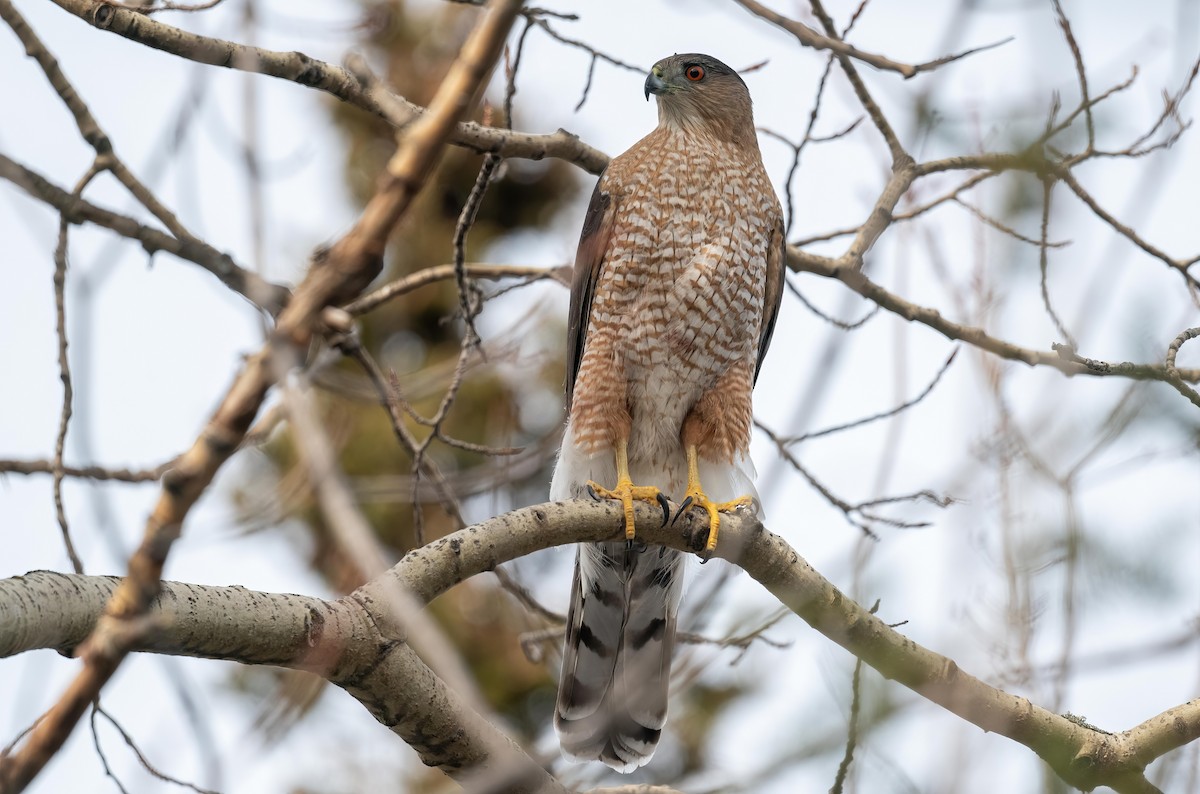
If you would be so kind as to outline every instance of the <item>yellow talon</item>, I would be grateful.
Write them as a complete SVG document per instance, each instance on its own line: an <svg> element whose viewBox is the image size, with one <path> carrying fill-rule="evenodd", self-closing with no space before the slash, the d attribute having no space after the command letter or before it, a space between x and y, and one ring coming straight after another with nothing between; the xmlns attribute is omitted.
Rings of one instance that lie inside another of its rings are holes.
<svg viewBox="0 0 1200 794"><path fill-rule="evenodd" d="M635 538L634 500L640 500L654 503L661 500L662 496L658 488L651 486L634 486L629 478L618 478L616 486L612 489L604 488L589 480L588 485L593 493L599 498L608 498L620 500L622 504L625 519L626 539L631 540Z"/></svg>
<svg viewBox="0 0 1200 794"><path fill-rule="evenodd" d="M626 539L631 541L635 538L634 500L646 501L659 504L664 509L664 524L669 513L665 498L656 486L634 486L629 475L628 464L627 442L623 439L618 442L616 452L617 482L614 488L610 490L590 481L587 484L589 491L598 498L609 498L621 501L624 515Z"/></svg>
<svg viewBox="0 0 1200 794"><path fill-rule="evenodd" d="M716 549L720 523L720 512L728 512L742 506L747 506L753 504L753 497L745 496L723 503L716 503L710 500L703 491L699 479L697 450L694 444L687 448L688 470L688 486L681 510L693 507L700 507L705 509L709 516L710 528L704 552L710 553Z"/></svg>

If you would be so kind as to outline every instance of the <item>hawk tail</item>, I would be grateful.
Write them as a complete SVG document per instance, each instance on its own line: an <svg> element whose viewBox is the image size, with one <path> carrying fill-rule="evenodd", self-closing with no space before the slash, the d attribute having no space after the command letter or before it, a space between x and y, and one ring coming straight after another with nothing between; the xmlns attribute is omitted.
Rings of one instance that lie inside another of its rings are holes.
<svg viewBox="0 0 1200 794"><path fill-rule="evenodd" d="M646 763L653 753L666 720L671 658L674 644L677 610L682 590L684 556L668 548L633 545L621 541L578 546L554 724L565 756L575 761L599 760L620 772L629 772Z"/></svg>

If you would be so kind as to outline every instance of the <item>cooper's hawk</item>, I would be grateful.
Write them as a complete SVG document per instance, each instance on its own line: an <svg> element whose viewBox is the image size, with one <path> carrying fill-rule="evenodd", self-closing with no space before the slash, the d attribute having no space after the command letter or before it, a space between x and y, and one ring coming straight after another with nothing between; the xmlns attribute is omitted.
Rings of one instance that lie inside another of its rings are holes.
<svg viewBox="0 0 1200 794"><path fill-rule="evenodd" d="M749 451L752 388L770 339L782 292L784 240L781 208L761 160L747 87L737 73L713 57L686 53L657 62L645 81L646 97L657 95L659 123L655 130L609 164L592 195L577 253L571 297L567 385L568 425L550 493L553 500L577 497L588 491L623 502L627 540L578 547L555 723L565 755L576 760L597 759L620 771L629 771L649 761L664 725L677 609L682 590L683 556L677 551L634 544L633 500L661 501L664 494L709 513L708 550L716 548L720 512L751 501L755 495Z"/></svg>

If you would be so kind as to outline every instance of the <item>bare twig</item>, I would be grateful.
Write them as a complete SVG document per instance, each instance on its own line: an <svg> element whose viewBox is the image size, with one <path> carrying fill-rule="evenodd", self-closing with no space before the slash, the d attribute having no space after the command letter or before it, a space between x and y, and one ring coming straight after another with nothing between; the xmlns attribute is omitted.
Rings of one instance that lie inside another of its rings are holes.
<svg viewBox="0 0 1200 794"><path fill-rule="evenodd" d="M509 129L513 128L513 105L517 89L516 78L524 51L525 40L534 22L533 17L527 17L526 22L517 38L516 50L506 47L504 57L504 64L506 79L505 91L503 103L503 114L501 123L504 128Z"/></svg>
<svg viewBox="0 0 1200 794"><path fill-rule="evenodd" d="M549 609L536 599L529 590L508 573L507 569L503 567L497 567L493 572L504 589L508 592L529 611L545 619L560 625L559 631L561 632L561 624L565 623L565 618L562 614Z"/></svg>
<svg viewBox="0 0 1200 794"><path fill-rule="evenodd" d="M833 785L830 790L830 794L842 794L847 776L858 741L861 700L861 689L862 659L856 659L851 682L852 697L848 721L847 737L843 756L838 767ZM874 614L878 607L877 601L870 613Z"/></svg>
<svg viewBox="0 0 1200 794"><path fill-rule="evenodd" d="M51 183L35 172L0 153L0 177L16 185L30 195L56 209L64 220L72 224L92 223L109 229L121 236L138 242L147 253L165 252L198 265L217 277L221 282L272 315L277 314L291 295L287 288L266 281L256 274L237 265L231 256L216 249L201 240L181 240L167 233L140 223L134 219L99 207Z"/></svg>
<svg viewBox="0 0 1200 794"><path fill-rule="evenodd" d="M57 519L68 556L76 573L83 573L83 564L73 543L66 514L62 490L65 475L63 461L66 439L73 408L74 392L69 361L66 319L66 300L65 289L68 264L68 242L69 222L64 218L60 218L58 238L54 256L55 268L53 280L56 312L56 331L58 342L58 361L61 381L63 386L63 398L52 463L53 483L53 498ZM72 195L78 197L86 187L107 166L108 158L98 157L76 186ZM0 15L15 14L15 10L0 3ZM20 16L5 20L20 25Z"/></svg>
<svg viewBox="0 0 1200 794"><path fill-rule="evenodd" d="M777 624L791 613L788 609L780 608L753 629L744 633L720 638L714 638L690 632L680 632L676 638L681 642L694 645L707 645L722 648L735 648L741 651L729 664L734 665L740 660L754 643L759 642L778 649L788 648L792 645L792 641L778 641L766 636L765 632Z"/></svg>
<svg viewBox="0 0 1200 794"><path fill-rule="evenodd" d="M876 523L901 529L915 529L928 526L928 522L912 522L883 516L867 511L869 507L900 502L927 501L944 508L953 502L949 499L937 496L927 491L876 499L853 504L837 496L814 476L790 451L786 441L758 420L754 420L754 425L774 442L781 457L817 491L828 502L842 512L848 522L872 540L878 540L878 536L870 525Z"/></svg>
<svg viewBox="0 0 1200 794"><path fill-rule="evenodd" d="M1047 239L1034 239L1023 234L994 217L984 212L956 195L951 201L961 207L985 224L1010 237L1024 243L1038 247L1043 251L1049 248L1062 248L1069 245L1069 241L1051 241Z"/></svg>
<svg viewBox="0 0 1200 794"><path fill-rule="evenodd" d="M394 434L399 442L412 457L417 470L432 484L436 497L446 512L458 526L465 526L461 506L435 462L417 454L420 445L404 425L404 411L417 415L401 396L398 387L392 387L375 361L361 344L356 334L349 334L338 341L340 349L358 363L366 373L379 398L381 404L386 407ZM413 477L413 483L417 482L418 477Z"/></svg>
<svg viewBox="0 0 1200 794"><path fill-rule="evenodd" d="M879 54L866 52L844 42L827 27L826 35L822 35L808 26L777 13L753 0L734 0L748 11L793 34L801 44L816 50L828 50L842 58L853 58L878 69L896 72L906 78L910 78L922 72L926 72L976 53L1000 46L1008 42L1010 38L924 63L918 64L907 64L895 61ZM817 11L818 18L823 16L823 12Z"/></svg>
<svg viewBox="0 0 1200 794"><path fill-rule="evenodd" d="M912 303L879 286L859 270L839 264L834 260L800 251L789 245L788 264L794 269L836 278L860 295L877 303L885 309L909 320L922 323L951 339L962 341L1003 358L1023 362L1030 366L1048 366L1068 375L1113 376L1142 380L1167 380L1166 368L1162 365L1125 362L1112 363L1079 357L1072 352L1053 346L1051 351L1041 351L1024 348L991 336L982 329L950 321L935 310ZM1189 382L1200 382L1200 369L1179 369L1180 379Z"/></svg>
<svg viewBox="0 0 1200 794"><path fill-rule="evenodd" d="M907 166L912 159L905 150L892 126L867 89L850 58L853 48L841 41L831 17L826 13L820 0L809 0L815 15L825 29L826 43L833 52L860 102L887 145L892 158L893 170L899 170ZM748 0L736 0L744 5ZM842 46L833 46L830 42L836 42ZM882 68L887 68L879 64L871 63Z"/></svg>
<svg viewBox="0 0 1200 794"><path fill-rule="evenodd" d="M100 0L52 0L57 5L94 26L151 47L203 64L252 71L323 91L382 118L400 129L428 111L389 92L372 76L361 58L348 58L349 68L338 67L295 51L279 52L195 34L161 22L129 9L116 7ZM515 133L507 130L490 128L471 122L460 122L450 131L449 142L477 152L532 159L553 157L573 163L594 174L600 173L608 162L607 156L563 130L548 134Z"/></svg>
<svg viewBox="0 0 1200 794"><path fill-rule="evenodd" d="M101 743L97 725L97 718L99 710L98 700L91 708L89 716L89 725L92 736L94 749L99 758L106 777L111 780L121 794L130 794L122 782L113 772L110 766L107 755Z"/></svg>
<svg viewBox="0 0 1200 794"><path fill-rule="evenodd" d="M361 315L398 296L406 294L426 285L458 277L455 263L428 267L402 277L381 287L346 305L344 309L354 315ZM553 268L519 265L495 264L467 264L463 266L465 275L473 279L494 279L521 278L531 281L551 279L564 283L569 277L569 265Z"/></svg>
<svg viewBox="0 0 1200 794"><path fill-rule="evenodd" d="M122 469L94 466L79 467L63 465L62 470L64 476L98 480L109 480L133 483L157 481L172 464L173 460L150 469ZM53 474L55 470L55 462L47 460L28 460L0 459L0 473L31 474Z"/></svg>
<svg viewBox="0 0 1200 794"><path fill-rule="evenodd" d="M861 327L878 314L881 309L877 304L873 306L859 319L850 321L839 320L819 308L809 300L789 278L785 282L789 292L793 295L811 312L822 320L844 331L854 331Z"/></svg>
<svg viewBox="0 0 1200 794"><path fill-rule="evenodd" d="M649 68L626 62L597 49L587 43L566 37L556 31L551 27L546 19L538 18L533 18L532 22L547 32L551 37L560 42L576 48L581 49L590 54L593 60L600 60L622 69L640 74L645 74Z"/></svg>
<svg viewBox="0 0 1200 794"><path fill-rule="evenodd" d="M1043 195L1039 253L1040 288L1044 308L1062 337L1073 349L1078 349L1078 344L1073 336L1068 330L1053 307L1049 294L1048 281L1048 249L1052 244L1048 240L1051 201L1054 183L1046 178L1043 182Z"/></svg>
<svg viewBox="0 0 1200 794"><path fill-rule="evenodd" d="M456 285L459 293L460 309L467 331L464 343L467 347L479 345L481 338L475 325L475 317L479 310L479 300L474 294L477 288L468 280L465 262L465 248L466 238L475 221L485 193L495 171L500 162L499 156L489 153L485 157L472 189L458 219L453 236L454 268Z"/></svg>
<svg viewBox="0 0 1200 794"><path fill-rule="evenodd" d="M1059 0L1054 0L1053 4L1057 21L1072 55L1080 88L1080 106L1083 110L1085 117L1087 133L1087 146L1089 151L1095 147L1095 128L1091 108L1086 69L1083 60L1082 53L1073 33L1072 29Z"/></svg>
<svg viewBox="0 0 1200 794"><path fill-rule="evenodd" d="M574 109L577 113L585 105L590 92L597 63L601 61L606 62L616 67L642 74L646 72L646 68L631 64L614 57L584 42L566 37L552 28L546 19L532 16L529 19L530 24L535 24L556 40L569 46L577 48L589 53L590 59L584 87L579 100Z"/></svg>
<svg viewBox="0 0 1200 794"><path fill-rule="evenodd" d="M782 142L792 150L792 162L785 182L786 188L786 211L785 238L790 236L795 220L794 180L799 168L803 151L809 143L832 141L846 136L856 128L861 121L860 117L841 130L828 136L814 137L815 126L819 116L835 57L831 53L826 59L825 65L818 83L803 137L798 143L794 143L783 135L764 129L760 131ZM866 0L862 1L841 33L843 38L853 27L866 5Z"/></svg>
<svg viewBox="0 0 1200 794"><path fill-rule="evenodd" d="M95 151L97 158L103 162L103 169L112 173L144 207L156 217L179 239L194 242L195 238L182 224L126 166L116 154L111 141L62 71L58 63L20 16L8 0L0 3L0 16L6 21L21 40L28 55L38 63L53 88L74 118L81 136Z"/></svg>
<svg viewBox="0 0 1200 794"><path fill-rule="evenodd" d="M1071 171L1064 168L1056 171L1055 175L1098 217L1113 229L1147 254L1179 272L1188 284L1194 288L1200 288L1200 280L1189 272L1189 263L1169 255L1146 240L1133 229L1119 221L1099 204L1082 186Z"/></svg>
<svg viewBox="0 0 1200 794"><path fill-rule="evenodd" d="M958 348L956 347L947 358L934 377L922 392L911 399L889 410L850 422L797 436L779 438L779 442L788 446L841 432L894 416L921 402L932 392L957 356Z"/></svg>
<svg viewBox="0 0 1200 794"><path fill-rule="evenodd" d="M1177 354L1182 345L1200 335L1200 327L1192 327L1178 334L1169 346L1165 361L1165 365L1167 376L1167 381L1194 404L1200 407L1200 392L1188 385L1175 365Z"/></svg>
<svg viewBox="0 0 1200 794"><path fill-rule="evenodd" d="M434 439L440 437L442 425L454 403L463 381L471 354L472 346L464 343L460 348L458 359L454 372L435 414L430 423L431 431L417 447L413 455L412 470L412 503L415 533L418 544L423 545L425 541L423 533L423 514L420 501L417 497L420 474L425 463L427 450Z"/></svg>
<svg viewBox="0 0 1200 794"><path fill-rule="evenodd" d="M199 794L217 794L212 791L168 775L157 768L149 761L128 732L122 727L118 721L96 702L92 711L93 724L97 715L104 717L120 735L125 743L135 755L143 768L152 776L158 780L188 789Z"/></svg>
<svg viewBox="0 0 1200 794"><path fill-rule="evenodd" d="M893 214L891 218L893 224L914 219L946 203L959 203L960 195L986 181L999 175L1000 171L987 171L971 176L950 191L938 197L904 212ZM798 249L816 242L825 241L859 233L863 227L860 225L822 233L797 240L791 244Z"/></svg>

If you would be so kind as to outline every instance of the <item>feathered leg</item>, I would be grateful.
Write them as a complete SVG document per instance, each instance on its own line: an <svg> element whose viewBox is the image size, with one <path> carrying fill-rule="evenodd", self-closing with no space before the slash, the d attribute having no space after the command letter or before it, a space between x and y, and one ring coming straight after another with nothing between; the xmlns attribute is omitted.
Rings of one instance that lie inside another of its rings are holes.
<svg viewBox="0 0 1200 794"><path fill-rule="evenodd" d="M629 473L627 439L621 438L617 442L616 453L617 482L613 489L604 488L589 480L587 484L589 492L596 498L610 498L622 501L625 523L626 541L631 541L635 538L634 500L657 502L664 512L663 523L665 524L669 516L669 506L665 497L656 486L634 486Z"/></svg>
<svg viewBox="0 0 1200 794"><path fill-rule="evenodd" d="M681 441L686 451L688 467L688 487L676 518L685 510L694 507L703 508L709 516L710 528L705 550L709 554L716 548L720 523L720 513L755 504L755 496L751 476L745 478L748 494L734 497L717 482L717 494L729 501L713 501L701 486L699 451L703 447L710 468L722 469L736 476L742 467L751 468L745 458L749 446L751 418L749 395L753 382L753 372L748 362L743 362L726 371L699 399L685 418L681 431ZM739 399L738 394L745 395L747 399Z"/></svg>
<svg viewBox="0 0 1200 794"><path fill-rule="evenodd" d="M700 480L697 449L694 444L687 447L688 471L688 487L676 517L691 507L698 507L707 511L710 523L709 533L705 548L706 554L716 549L720 523L720 512L728 512L740 507L753 505L755 498L751 495L745 495L729 501L717 503L711 500L702 489Z"/></svg>

